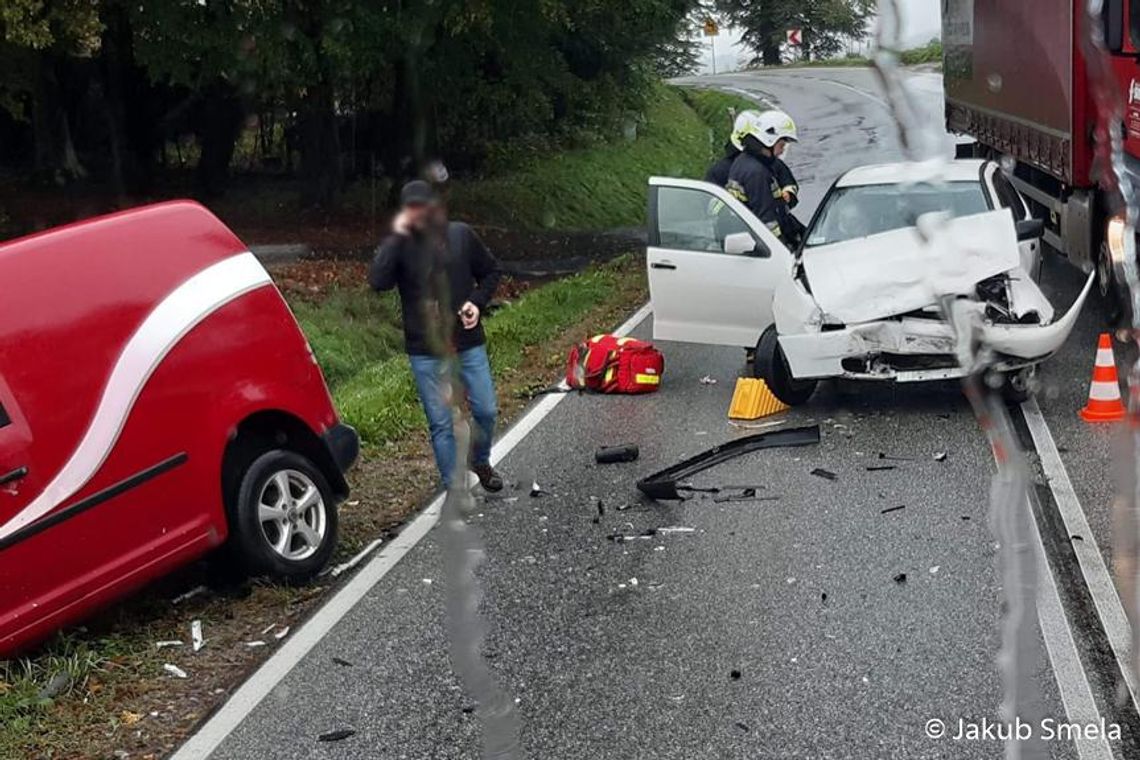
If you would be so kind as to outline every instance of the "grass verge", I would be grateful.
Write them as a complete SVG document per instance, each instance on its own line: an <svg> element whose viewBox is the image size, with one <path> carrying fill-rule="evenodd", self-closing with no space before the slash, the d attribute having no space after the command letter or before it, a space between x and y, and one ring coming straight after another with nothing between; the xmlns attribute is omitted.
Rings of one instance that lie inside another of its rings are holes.
<svg viewBox="0 0 1140 760"><path fill-rule="evenodd" d="M365 445L375 447L390 445L410 433L425 429L425 422L406 357L399 348L385 350L374 344L364 352L356 341L338 330L344 310L357 313L371 311L367 302L381 300L364 290L339 293L334 297L339 307L313 310L303 307L296 310L321 365L338 368L328 379L340 415L358 430ZM604 265L527 292L498 309L485 323L490 357L497 381L511 377L519 368L528 347L538 345L577 322L617 290L619 280L627 275L628 261L612 265ZM347 376L344 369L355 365L356 372Z"/></svg>
<svg viewBox="0 0 1140 760"><path fill-rule="evenodd" d="M73 631L61 635L28 658L0 663L0 758L158 758L172 751L186 734L236 687L316 606L332 585L326 581L300 590L258 583L225 596L208 590L176 605L170 600L203 582L206 570L198 566L165 580ZM341 542L336 561L342 561L374 538L388 535L431 495L435 481L434 466L416 397L368 389L370 379L379 379L381 390L409 382L392 302L360 288L334 287L321 299L289 297L308 332L336 395L347 409L345 418L370 429L364 459L350 475L353 495L341 509ZM630 256L526 292L486 322L504 426L526 406L523 391L550 383L559 375L567 349L584 336L610 329L647 298L642 257ZM201 620L208 645L196 654L189 646L191 620ZM172 664L189 674L186 680L170 676L162 666ZM155 642L181 640L185 644L157 650ZM390 403L398 410L389 417L377 410Z"/></svg>
<svg viewBox="0 0 1140 760"><path fill-rule="evenodd" d="M727 112L715 113L713 109L694 110L693 102L708 103L703 93L694 102L692 92L662 84L654 91L634 139L623 138L609 144L530 159L514 169L496 177L457 182L450 199L456 211L483 222L517 229L600 230L643 224L645 215L647 178L653 175L700 177L720 151L724 141L709 132L727 133ZM744 107L755 107L742 98L734 99Z"/></svg>

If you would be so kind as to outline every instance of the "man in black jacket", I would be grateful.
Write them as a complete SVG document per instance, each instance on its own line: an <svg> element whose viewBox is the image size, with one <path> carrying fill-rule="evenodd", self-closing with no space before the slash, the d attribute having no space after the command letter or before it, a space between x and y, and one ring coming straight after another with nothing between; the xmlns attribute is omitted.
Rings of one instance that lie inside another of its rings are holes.
<svg viewBox="0 0 1140 760"><path fill-rule="evenodd" d="M381 245L371 265L368 278L370 286L377 292L397 288L400 294L406 351L428 422L436 462L445 488L464 473L454 473L457 456L452 420L449 357L454 357L475 425L472 450L472 469L486 491L500 491L504 483L489 462L497 411L497 405L481 318L501 278L499 264L468 224L448 221L443 207L430 184L417 180L406 184L401 193L402 209L393 222L393 232Z"/></svg>

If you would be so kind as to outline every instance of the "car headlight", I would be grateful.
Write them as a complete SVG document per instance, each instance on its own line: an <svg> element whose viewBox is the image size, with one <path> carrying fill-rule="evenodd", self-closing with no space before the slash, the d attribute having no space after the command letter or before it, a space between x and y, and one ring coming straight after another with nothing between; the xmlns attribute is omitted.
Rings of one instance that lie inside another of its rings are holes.
<svg viewBox="0 0 1140 760"><path fill-rule="evenodd" d="M1134 237L1124 215L1119 215L1111 218L1108 222L1106 239L1111 261L1115 264L1120 264L1134 256Z"/></svg>

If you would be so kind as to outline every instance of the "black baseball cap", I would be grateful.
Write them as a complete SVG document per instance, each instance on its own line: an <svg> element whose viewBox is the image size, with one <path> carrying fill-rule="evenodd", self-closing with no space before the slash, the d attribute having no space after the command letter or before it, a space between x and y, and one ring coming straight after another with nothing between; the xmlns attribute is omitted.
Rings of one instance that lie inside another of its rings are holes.
<svg viewBox="0 0 1140 760"><path fill-rule="evenodd" d="M438 202L438 196L435 191L429 183L423 180L413 180L404 185L401 191L400 197L401 205L405 206L416 205L430 205Z"/></svg>

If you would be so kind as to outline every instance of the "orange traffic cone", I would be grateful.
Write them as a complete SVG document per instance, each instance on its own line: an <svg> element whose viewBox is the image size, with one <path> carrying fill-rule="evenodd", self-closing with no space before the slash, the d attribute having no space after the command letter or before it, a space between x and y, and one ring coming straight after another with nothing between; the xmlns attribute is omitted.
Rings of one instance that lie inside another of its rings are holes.
<svg viewBox="0 0 1140 760"><path fill-rule="evenodd" d="M1126 411L1121 399L1115 362L1109 333L1101 333L1090 388L1088 405L1079 412L1082 419L1089 422L1115 422L1125 418Z"/></svg>

